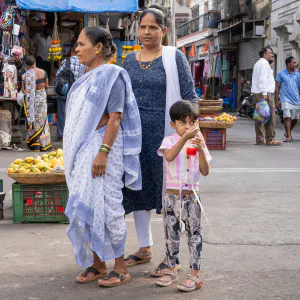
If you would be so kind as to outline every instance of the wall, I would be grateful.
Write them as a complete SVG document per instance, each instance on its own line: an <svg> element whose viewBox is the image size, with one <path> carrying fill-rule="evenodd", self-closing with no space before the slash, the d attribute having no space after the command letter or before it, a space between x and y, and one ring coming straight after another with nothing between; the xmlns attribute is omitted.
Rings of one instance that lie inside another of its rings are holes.
<svg viewBox="0 0 300 300"><path fill-rule="evenodd" d="M300 57L300 24L298 23L300 20L300 9L299 0L272 0L271 27L271 37L269 43L273 48L275 53L277 56L277 70L279 71L285 68L285 58L291 55L295 57L299 63Z"/></svg>

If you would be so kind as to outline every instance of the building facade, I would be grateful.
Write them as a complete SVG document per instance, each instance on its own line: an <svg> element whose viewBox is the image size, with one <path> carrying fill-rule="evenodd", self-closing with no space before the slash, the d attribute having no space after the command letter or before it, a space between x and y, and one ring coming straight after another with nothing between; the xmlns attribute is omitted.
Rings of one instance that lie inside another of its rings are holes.
<svg viewBox="0 0 300 300"><path fill-rule="evenodd" d="M299 63L300 59L300 0L272 0L271 27L271 38L269 43L273 48L277 61L277 70L279 71L285 68L285 58L289 56L294 56Z"/></svg>

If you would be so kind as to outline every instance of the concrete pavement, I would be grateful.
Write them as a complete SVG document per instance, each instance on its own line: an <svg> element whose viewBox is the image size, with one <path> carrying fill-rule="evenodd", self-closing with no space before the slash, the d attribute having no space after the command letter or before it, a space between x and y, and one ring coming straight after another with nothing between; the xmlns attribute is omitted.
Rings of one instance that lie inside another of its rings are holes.
<svg viewBox="0 0 300 300"><path fill-rule="evenodd" d="M162 258L164 251L164 241L161 216L153 214L152 227L155 244L153 248L154 259L151 263L131 268L132 282L121 287L109 290L98 288L96 284L79 285L74 282L74 278L80 271L74 260L70 243L65 233L67 226L56 224L12 224L10 220L12 215L9 193L5 203L5 221L0 222L0 299L41 300L68 299L179 299L183 298L188 299L248 300L252 299L265 300L273 299L300 300L300 294L300 200L300 127L293 134L295 142L278 147L255 146L253 122L249 120L240 120L236 126L228 130L227 151L212 151L213 160L211 174L202 180L202 201L211 225L210 227L203 220L203 236L204 240L202 274L204 284L201 290L193 293L183 294L176 291L174 286L169 288L159 288L154 285L149 273ZM0 174L5 180L4 187L6 191L10 190L11 181L5 176L5 169L9 162L23 154L3 151L0 154ZM138 248L132 214L126 217L128 227L127 254L131 253ZM178 274L181 280L188 273L188 250L183 236L181 250L181 263L184 270ZM283 139L283 131L280 126L277 131L277 139ZM113 262L108 262L110 268Z"/></svg>

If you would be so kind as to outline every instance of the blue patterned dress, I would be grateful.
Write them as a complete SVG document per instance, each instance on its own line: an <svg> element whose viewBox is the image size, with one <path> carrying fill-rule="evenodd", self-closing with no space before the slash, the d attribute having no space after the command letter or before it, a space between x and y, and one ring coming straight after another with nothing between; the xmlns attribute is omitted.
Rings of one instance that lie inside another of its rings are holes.
<svg viewBox="0 0 300 300"><path fill-rule="evenodd" d="M157 214L160 214L162 206L163 165L163 159L158 156L157 152L164 138L165 122L166 92L166 73L163 65L162 56L156 59L148 70L144 70L140 68L139 63L136 59L136 53L130 53L125 60L124 67L127 71L131 79L133 89L140 112L142 128L142 151L140 155L142 174L142 191L133 191L125 188L123 191L124 199L123 204L127 214L133 211L156 209ZM176 57L182 99L189 100L197 103L197 99L194 88L194 84L189 65L184 55L181 51L177 50Z"/></svg>

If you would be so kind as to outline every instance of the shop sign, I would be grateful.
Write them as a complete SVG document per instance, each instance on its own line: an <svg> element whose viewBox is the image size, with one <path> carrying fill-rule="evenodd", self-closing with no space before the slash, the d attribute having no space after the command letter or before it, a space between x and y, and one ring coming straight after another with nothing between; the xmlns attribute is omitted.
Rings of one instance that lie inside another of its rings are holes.
<svg viewBox="0 0 300 300"><path fill-rule="evenodd" d="M209 49L210 53L212 53L219 52L220 50L219 41L218 37L216 37L209 40Z"/></svg>

